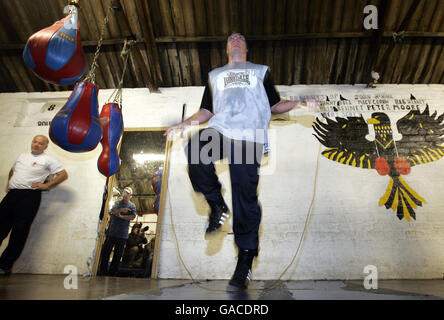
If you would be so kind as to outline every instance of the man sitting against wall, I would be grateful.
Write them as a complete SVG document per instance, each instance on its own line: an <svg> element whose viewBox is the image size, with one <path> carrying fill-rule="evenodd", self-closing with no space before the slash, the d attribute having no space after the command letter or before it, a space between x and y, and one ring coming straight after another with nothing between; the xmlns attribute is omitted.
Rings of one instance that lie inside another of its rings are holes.
<svg viewBox="0 0 444 320"><path fill-rule="evenodd" d="M0 203L0 244L7 236L11 232L8 245L4 251L0 258L0 275L6 276L10 274L13 265L21 254L27 240L30 228L40 206L42 190L48 190L53 188L68 178L67 172L57 160L43 152L48 148L49 140L45 135L38 135L33 138L31 145L31 152L22 153L17 159L12 169L10 170L6 190L7 194ZM46 178L53 173L57 176L52 180L45 183Z"/></svg>

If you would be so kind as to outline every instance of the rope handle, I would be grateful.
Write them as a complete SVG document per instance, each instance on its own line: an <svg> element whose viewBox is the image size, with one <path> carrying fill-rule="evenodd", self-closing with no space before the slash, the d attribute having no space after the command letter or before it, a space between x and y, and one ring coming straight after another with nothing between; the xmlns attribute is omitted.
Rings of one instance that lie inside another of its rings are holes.
<svg viewBox="0 0 444 320"><path fill-rule="evenodd" d="M122 73L117 87L110 96L107 103L111 102L117 103L121 108L123 102L122 95L122 91L124 76L126 72L128 64L128 60L131 47L136 43L134 40L125 39L124 45L120 55L124 61L124 65Z"/></svg>

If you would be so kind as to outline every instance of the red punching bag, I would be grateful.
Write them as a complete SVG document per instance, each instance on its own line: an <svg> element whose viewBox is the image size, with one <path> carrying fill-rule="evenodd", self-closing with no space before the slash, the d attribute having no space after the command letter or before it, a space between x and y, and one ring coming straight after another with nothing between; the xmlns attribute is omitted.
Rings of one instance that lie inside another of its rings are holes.
<svg viewBox="0 0 444 320"><path fill-rule="evenodd" d="M79 82L76 85L70 97L62 109L56 114L51 122L49 134L52 141L64 150L72 152L84 152L92 150L97 146L102 136L102 128L99 120L98 107L98 90L95 85L87 82Z"/></svg>
<svg viewBox="0 0 444 320"><path fill-rule="evenodd" d="M73 84L85 73L86 65L83 49L80 40L78 14L77 7L71 5L68 6L69 14L64 18L58 21L52 25L33 34L27 41L23 54L23 58L25 62L34 72L37 76L43 80L54 84L61 85Z"/></svg>
<svg viewBox="0 0 444 320"><path fill-rule="evenodd" d="M120 159L117 151L117 147L123 132L123 119L120 105L116 103L108 103L103 106L100 116L102 127L103 136L100 142L102 145L102 150L97 163L99 172L107 177L114 175L120 167Z"/></svg>
<svg viewBox="0 0 444 320"><path fill-rule="evenodd" d="M152 181L152 186L154 191L156 195L155 204L154 202L153 208L155 213L158 213L159 209L160 199L160 195L162 180L163 171L163 167L159 167L159 168L154 174Z"/></svg>

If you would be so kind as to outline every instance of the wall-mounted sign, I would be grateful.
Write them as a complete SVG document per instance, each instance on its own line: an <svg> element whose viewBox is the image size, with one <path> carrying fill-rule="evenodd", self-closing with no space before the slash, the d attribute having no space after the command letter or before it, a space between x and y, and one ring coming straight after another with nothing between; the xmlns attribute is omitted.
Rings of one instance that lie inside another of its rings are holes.
<svg viewBox="0 0 444 320"><path fill-rule="evenodd" d="M356 94L349 96L339 93L331 93L333 94L319 95L312 95L290 96L284 97L285 100L303 100L311 98L319 101L323 104L324 117L347 116L358 116L365 112L403 112L424 109L427 103L425 99L416 99L413 95L409 98L397 97L387 93L367 94ZM299 114L298 109L294 109L289 112L289 116L298 116Z"/></svg>
<svg viewBox="0 0 444 320"><path fill-rule="evenodd" d="M32 100L24 103L14 125L16 127L33 127L38 126L49 127L50 124L56 113L63 107L67 100L62 100L58 100L50 101Z"/></svg>

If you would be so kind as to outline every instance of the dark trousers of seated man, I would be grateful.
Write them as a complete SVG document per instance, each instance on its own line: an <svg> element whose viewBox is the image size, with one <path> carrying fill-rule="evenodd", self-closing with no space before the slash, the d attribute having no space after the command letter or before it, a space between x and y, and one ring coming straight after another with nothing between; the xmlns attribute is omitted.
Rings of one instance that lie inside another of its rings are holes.
<svg viewBox="0 0 444 320"><path fill-rule="evenodd" d="M127 239L109 236L107 236L102 248L99 271L99 275L104 275L115 276L119 270L120 263L124 250L125 245ZM111 253L114 247L113 258L108 270L108 265Z"/></svg>
<svg viewBox="0 0 444 320"><path fill-rule="evenodd" d="M128 248L128 246L126 246L125 250L123 255L122 262L127 264L130 267L132 267L139 256L142 250L139 246L135 246Z"/></svg>
<svg viewBox="0 0 444 320"><path fill-rule="evenodd" d="M259 179L258 172L263 151L263 144L240 140L233 140L226 137L214 129L208 128L201 130L189 140L186 150L188 158L188 172L194 190L203 194L208 202L224 203L221 191L221 185L215 171L214 162L221 159L228 160L231 180L232 192L233 231L235 236L235 242L239 249L246 250L257 250L259 242L258 235L261 218L261 209L258 202L257 190Z"/></svg>
<svg viewBox="0 0 444 320"><path fill-rule="evenodd" d="M0 245L7 236L11 232L9 239L8 245L0 257L0 267L4 270L10 270L15 262L21 254L25 246L31 226L40 206L41 198L41 190L21 189L11 189L2 200L0 204Z"/></svg>

